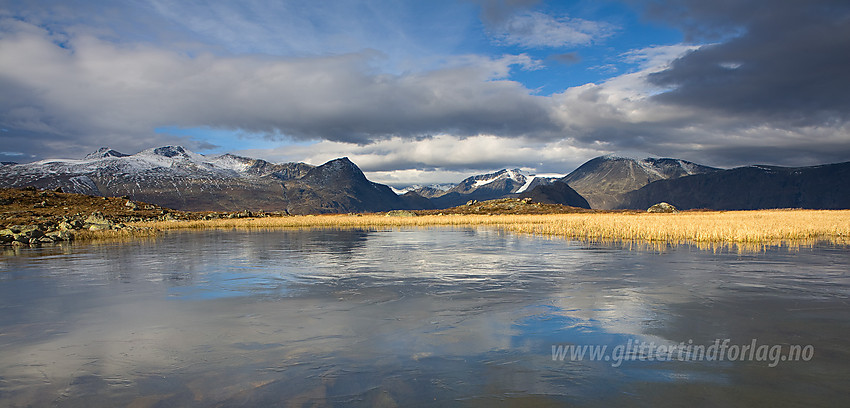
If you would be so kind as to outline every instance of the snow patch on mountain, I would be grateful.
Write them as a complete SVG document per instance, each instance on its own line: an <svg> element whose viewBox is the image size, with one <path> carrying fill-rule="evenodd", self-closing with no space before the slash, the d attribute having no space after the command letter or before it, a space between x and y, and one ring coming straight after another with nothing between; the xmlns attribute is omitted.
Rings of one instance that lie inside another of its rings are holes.
<svg viewBox="0 0 850 408"><path fill-rule="evenodd" d="M390 187L397 195L403 195L411 191L418 191L424 189L431 189L444 192L449 190L458 184L451 183L440 183L438 184L432 184L424 185L416 184L408 186L402 188Z"/></svg>
<svg viewBox="0 0 850 408"><path fill-rule="evenodd" d="M230 154L225 154L213 158L209 160L209 163L220 168L232 170L241 174L245 174L252 165L254 160Z"/></svg>
<svg viewBox="0 0 850 408"><path fill-rule="evenodd" d="M536 178L537 177L532 175L526 178L526 182L520 188L513 193L515 193L519 194L524 192L529 188Z"/></svg>
<svg viewBox="0 0 850 408"><path fill-rule="evenodd" d="M497 172L483 175L474 176L468 179L473 182L471 186L472 188L476 188L487 185L499 180L511 180L516 183L525 184L527 177L520 169L504 169Z"/></svg>

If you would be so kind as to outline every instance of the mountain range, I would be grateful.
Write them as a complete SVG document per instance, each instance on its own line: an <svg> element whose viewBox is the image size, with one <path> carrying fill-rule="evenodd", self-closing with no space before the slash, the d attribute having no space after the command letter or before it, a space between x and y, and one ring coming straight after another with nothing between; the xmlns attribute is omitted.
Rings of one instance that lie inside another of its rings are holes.
<svg viewBox="0 0 850 408"><path fill-rule="evenodd" d="M175 209L224 211L248 209L253 210L286 211L295 214L340 212L380 211L408 207L404 199L392 192L389 187L369 181L355 164L346 158L335 159L319 166L297 163L280 164L228 154L208 158L179 146L163 146L128 155L104 147L80 160L47 160L26 164L11 165L0 167L0 187L16 187L33 186L43 189L61 188L65 192L104 196L126 196L134 200L148 202Z"/></svg>
<svg viewBox="0 0 850 408"><path fill-rule="evenodd" d="M670 158L637 159L610 155L593 158L562 178L535 176L514 168L469 177L456 184L413 186L398 190L368 180L361 170L347 158L339 158L317 166L301 163L276 163L233 155L206 156L192 152L180 146L163 146L128 155L108 148L101 148L82 159L53 159L24 164L4 163L0 167L0 187L34 187L103 196L120 196L182 210L230 211L247 209L252 210L285 211L294 214L386 211L394 209L440 209L460 205L472 200L481 201L506 197L529 198L537 202L601 209L644 209L663 200L683 209L700 208L723 209L791 208L850 208L850 192L845 181L850 175L850 162L810 167L749 166L726 170Z"/></svg>

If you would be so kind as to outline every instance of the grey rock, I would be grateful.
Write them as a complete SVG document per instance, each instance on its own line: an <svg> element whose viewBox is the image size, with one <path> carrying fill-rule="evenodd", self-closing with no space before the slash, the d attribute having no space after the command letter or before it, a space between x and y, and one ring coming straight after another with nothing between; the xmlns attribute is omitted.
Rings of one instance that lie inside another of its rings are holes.
<svg viewBox="0 0 850 408"><path fill-rule="evenodd" d="M414 213L409 211L403 210L393 210L386 213L387 218L388 217L414 217L417 215Z"/></svg>
<svg viewBox="0 0 850 408"><path fill-rule="evenodd" d="M679 213L678 209L674 206L670 204L665 202L661 202L651 206L647 210L648 213Z"/></svg>

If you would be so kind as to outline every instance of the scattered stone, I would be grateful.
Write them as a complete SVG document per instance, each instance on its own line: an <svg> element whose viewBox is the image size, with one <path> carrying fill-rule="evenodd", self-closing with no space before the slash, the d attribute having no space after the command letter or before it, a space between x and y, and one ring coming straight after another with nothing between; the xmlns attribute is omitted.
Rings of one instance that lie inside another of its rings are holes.
<svg viewBox="0 0 850 408"><path fill-rule="evenodd" d="M674 206L670 204L665 202L661 202L654 205L648 208L647 211L649 213L679 213L678 209Z"/></svg>

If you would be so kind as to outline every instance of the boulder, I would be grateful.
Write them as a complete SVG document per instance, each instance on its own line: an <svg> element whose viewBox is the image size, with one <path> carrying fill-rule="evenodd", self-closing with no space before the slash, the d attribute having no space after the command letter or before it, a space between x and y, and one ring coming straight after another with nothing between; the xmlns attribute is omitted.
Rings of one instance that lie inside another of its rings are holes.
<svg viewBox="0 0 850 408"><path fill-rule="evenodd" d="M65 230L61 231L56 231L48 232L45 236L55 241L53 242L69 241L73 240L73 234Z"/></svg>
<svg viewBox="0 0 850 408"><path fill-rule="evenodd" d="M409 211L403 210L393 210L386 213L387 218L388 217L414 217L417 215L414 213Z"/></svg>
<svg viewBox="0 0 850 408"><path fill-rule="evenodd" d="M107 230L112 228L112 224L100 211L95 211L85 220L84 227L89 229L93 231L102 230Z"/></svg>
<svg viewBox="0 0 850 408"><path fill-rule="evenodd" d="M679 213L678 209L674 206L670 204L665 202L661 202L651 206L647 210L648 213Z"/></svg>

